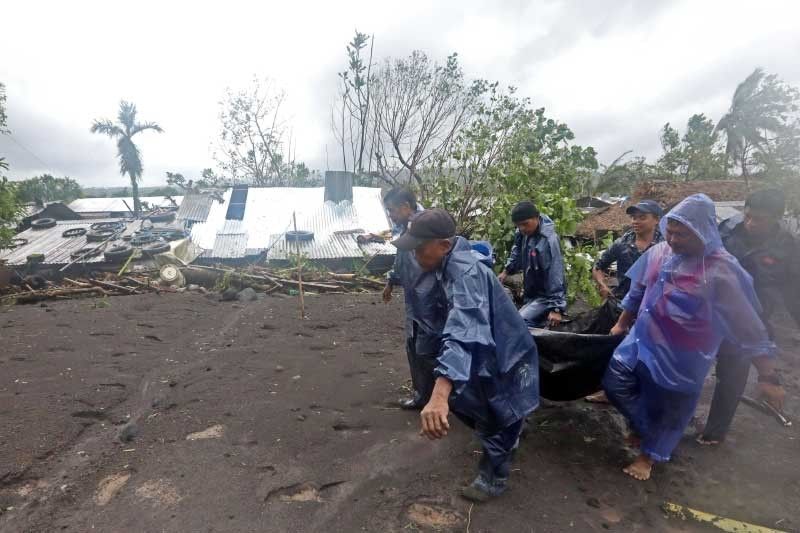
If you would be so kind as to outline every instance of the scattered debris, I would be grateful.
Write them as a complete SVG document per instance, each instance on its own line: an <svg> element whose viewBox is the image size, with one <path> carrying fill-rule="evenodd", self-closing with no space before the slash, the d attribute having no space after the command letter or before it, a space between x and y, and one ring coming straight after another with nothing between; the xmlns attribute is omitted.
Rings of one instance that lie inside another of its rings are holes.
<svg viewBox="0 0 800 533"><path fill-rule="evenodd" d="M146 482L135 490L137 496L150 501L155 505L160 506L170 506L179 502L182 498L173 485L167 480L159 479Z"/></svg>
<svg viewBox="0 0 800 533"><path fill-rule="evenodd" d="M452 528L460 524L464 521L462 516L456 511L437 504L427 503L414 503L409 506L407 513L409 519L418 526L439 530Z"/></svg>
<svg viewBox="0 0 800 533"><path fill-rule="evenodd" d="M131 477L129 473L122 473L108 476L101 480L94 498L95 503L100 506L106 505L125 485Z"/></svg>
<svg viewBox="0 0 800 533"><path fill-rule="evenodd" d="M202 431L192 433L186 436L186 440L197 440L212 439L221 438L224 433L224 427L221 425L214 425Z"/></svg>

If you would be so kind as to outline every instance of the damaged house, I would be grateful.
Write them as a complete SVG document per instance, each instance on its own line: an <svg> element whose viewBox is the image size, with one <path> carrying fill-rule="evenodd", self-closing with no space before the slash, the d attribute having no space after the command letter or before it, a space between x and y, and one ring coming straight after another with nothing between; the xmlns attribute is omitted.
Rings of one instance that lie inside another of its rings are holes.
<svg viewBox="0 0 800 533"><path fill-rule="evenodd" d="M195 262L210 264L217 263L240 264L265 260L271 263L288 263L295 254L334 270L350 270L368 260L370 271L385 271L391 267L395 250L388 242L359 244L356 236L365 233L381 233L390 231L390 222L383 206L380 188L353 187L351 173L330 171L325 173L325 186L308 188L234 186L215 198L207 194L186 195L177 214L177 221L189 229L192 242L203 251Z"/></svg>

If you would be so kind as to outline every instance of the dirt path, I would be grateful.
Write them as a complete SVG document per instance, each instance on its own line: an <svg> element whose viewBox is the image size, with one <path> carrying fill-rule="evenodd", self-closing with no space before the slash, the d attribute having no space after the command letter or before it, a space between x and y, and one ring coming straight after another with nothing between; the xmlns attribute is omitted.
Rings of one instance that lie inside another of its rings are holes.
<svg viewBox="0 0 800 533"><path fill-rule="evenodd" d="M108 305L86 300L0 310L0 531L405 531L422 530L485 531L707 531L700 527L664 517L659 506L666 500L788 531L800 531L800 433L742 406L729 440L719 449L700 448L687 438L673 464L657 468L653 482L635 483L619 472L628 455L619 443L619 419L607 410L580 403L546 405L532 417L516 462L511 492L489 505L471 507L457 497L457 488L471 480L480 447L460 425L444 442L432 444L417 436L417 415L395 409L390 402L404 394L407 373L403 343L401 302L379 305L377 295L312 297L307 300L309 320L298 320L296 301L272 297L248 304L220 303L199 295L147 295L109 299ZM798 366L789 373L790 413L798 419Z"/></svg>

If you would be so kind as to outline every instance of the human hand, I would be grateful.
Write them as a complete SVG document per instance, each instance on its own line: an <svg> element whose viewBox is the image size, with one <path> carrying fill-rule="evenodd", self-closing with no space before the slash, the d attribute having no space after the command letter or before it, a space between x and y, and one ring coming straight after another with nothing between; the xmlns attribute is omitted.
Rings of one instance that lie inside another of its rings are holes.
<svg viewBox="0 0 800 533"><path fill-rule="evenodd" d="M447 435L449 428L448 416L449 414L449 407L447 399L444 399L432 397L431 399L421 412L421 429L420 434L432 440L438 439Z"/></svg>
<svg viewBox="0 0 800 533"><path fill-rule="evenodd" d="M624 327L619 324L615 324L610 331L610 335L625 335L627 332L627 328Z"/></svg>
<svg viewBox="0 0 800 533"><path fill-rule="evenodd" d="M556 311L551 311L548 315L547 321L550 327L558 327L563 319L562 314Z"/></svg>
<svg viewBox="0 0 800 533"><path fill-rule="evenodd" d="M387 283L384 289L382 294L382 298L383 302L388 304L391 301L392 297L392 292L393 286L389 283Z"/></svg>
<svg viewBox="0 0 800 533"><path fill-rule="evenodd" d="M607 299L612 296L612 293L609 287L605 284L600 284L598 287L599 294L600 294L602 298Z"/></svg>
<svg viewBox="0 0 800 533"><path fill-rule="evenodd" d="M785 397L785 391L782 386L769 383L759 382L758 385L758 390L759 396L763 398L773 407L777 410L782 411Z"/></svg>

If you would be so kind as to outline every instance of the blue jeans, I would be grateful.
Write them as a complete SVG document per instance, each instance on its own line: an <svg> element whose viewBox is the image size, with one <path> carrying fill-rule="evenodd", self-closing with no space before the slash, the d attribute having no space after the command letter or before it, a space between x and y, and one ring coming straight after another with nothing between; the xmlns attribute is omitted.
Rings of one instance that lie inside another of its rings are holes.
<svg viewBox="0 0 800 533"><path fill-rule="evenodd" d="M540 328L546 326L549 312L551 308L550 304L542 298L529 299L531 300L526 299L524 304L519 310L520 314L528 327Z"/></svg>

